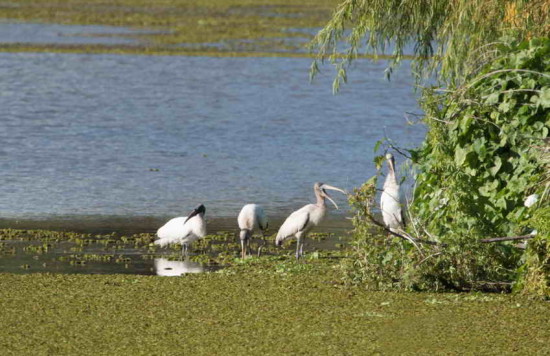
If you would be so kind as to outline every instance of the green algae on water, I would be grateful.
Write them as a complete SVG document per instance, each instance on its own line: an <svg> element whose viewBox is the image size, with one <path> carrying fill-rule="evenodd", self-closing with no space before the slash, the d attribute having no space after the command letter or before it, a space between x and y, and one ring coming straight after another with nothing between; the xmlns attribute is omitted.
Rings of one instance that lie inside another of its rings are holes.
<svg viewBox="0 0 550 356"><path fill-rule="evenodd" d="M108 2L100 0L63 0L52 2L33 0L5 1L0 8L0 18L13 21L73 25L96 25L115 26L141 30L133 34L124 36L139 39L141 46L100 46L78 45L65 46L6 44L2 45L3 50L10 51L39 50L51 47L55 50L68 51L120 51L126 53L165 54L218 53L231 54L252 52L287 53L305 51L304 45L312 36L313 32L324 24L337 4L337 0L305 0L298 3L288 0L210 0L195 2L180 0L156 1L134 0L116 0Z"/></svg>
<svg viewBox="0 0 550 356"><path fill-rule="evenodd" d="M151 276L101 275L0 274L0 311L0 347L4 354L209 354L404 354L505 354L513 351L520 354L545 354L550 352L548 320L550 313L547 303L515 298L508 295L403 293L368 292L357 288L345 288L339 283L337 268L323 263L299 263L274 260L274 266L285 264L274 269L261 262L244 264L237 270L169 278Z"/></svg>

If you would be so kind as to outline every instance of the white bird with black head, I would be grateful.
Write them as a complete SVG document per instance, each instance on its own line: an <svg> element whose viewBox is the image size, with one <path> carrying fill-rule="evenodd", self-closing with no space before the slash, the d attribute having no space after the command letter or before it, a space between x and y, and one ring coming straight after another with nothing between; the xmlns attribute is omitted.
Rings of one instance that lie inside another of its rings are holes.
<svg viewBox="0 0 550 356"><path fill-rule="evenodd" d="M400 193L400 186L397 180L395 170L395 161L394 157L391 153L387 153L386 158L388 165L388 171L381 196L380 204L383 220L386 226L393 232L397 232L405 226L405 222L402 207Z"/></svg>
<svg viewBox="0 0 550 356"><path fill-rule="evenodd" d="M309 231L321 223L325 216L327 209L325 199L329 199L338 210L338 206L327 193L326 190L335 190L347 195L347 193L342 189L321 183L314 183L314 190L317 200L316 204L309 204L294 212L287 218L280 228L275 241L277 246L281 246L284 241L289 238L296 237L297 240L296 255L297 260L302 256L304 240Z"/></svg>
<svg viewBox="0 0 550 356"><path fill-rule="evenodd" d="M182 254L186 256L188 255L188 248L191 243L205 236L206 234L206 223L204 218L205 212L205 207L201 204L186 217L178 217L170 220L157 231L157 236L158 238L154 243L163 247L170 244L174 244L178 243L182 244Z"/></svg>
<svg viewBox="0 0 550 356"><path fill-rule="evenodd" d="M264 239L264 246L265 244L265 232L268 227L268 220L262 207L256 204L248 204L243 207L238 216L238 223L240 230L241 256L244 260L246 256L246 249L250 254L250 240L255 230L260 230ZM261 252L261 246L258 249L258 257Z"/></svg>

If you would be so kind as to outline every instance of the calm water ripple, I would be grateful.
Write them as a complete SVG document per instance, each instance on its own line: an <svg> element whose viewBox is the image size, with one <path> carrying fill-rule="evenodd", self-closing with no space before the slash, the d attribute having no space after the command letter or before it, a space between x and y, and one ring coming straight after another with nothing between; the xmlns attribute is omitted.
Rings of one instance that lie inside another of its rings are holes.
<svg viewBox="0 0 550 356"><path fill-rule="evenodd" d="M332 71L328 68L312 85L307 80L310 59L270 58L209 58L205 57L2 53L0 57L0 105L2 112L0 123L0 217L9 219L69 216L140 216L163 217L185 214L199 202L205 203L209 217L235 217L243 203L254 202L262 204L271 216L285 216L293 209L313 200L312 183L319 181L349 189L361 184L374 173L372 145L386 134L404 146L417 146L424 137L425 127L406 125L405 111L418 111L407 63L388 83L383 77L384 62L362 62L352 71L351 81L339 95L331 95ZM336 196L338 202L344 203L343 197Z"/></svg>

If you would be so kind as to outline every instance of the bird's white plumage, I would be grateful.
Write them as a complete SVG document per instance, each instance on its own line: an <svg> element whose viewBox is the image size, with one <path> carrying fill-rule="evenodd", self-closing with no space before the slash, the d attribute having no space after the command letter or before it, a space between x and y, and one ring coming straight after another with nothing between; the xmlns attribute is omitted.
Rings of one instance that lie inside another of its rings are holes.
<svg viewBox="0 0 550 356"><path fill-rule="evenodd" d="M331 186L327 184L319 183L314 183L314 191L316 196L317 202L316 204L309 204L294 212L287 218L279 230L275 241L276 245L280 246L284 240L293 237L297 238L296 257L297 259L302 256L305 237L309 231L320 223L325 217L327 209L325 199L329 199L334 206L338 209L337 205L326 191L327 189L339 191L344 194L348 194L346 192L339 188Z"/></svg>
<svg viewBox="0 0 550 356"><path fill-rule="evenodd" d="M174 261L163 258L156 258L154 261L155 271L157 275L162 276L180 276L184 274L195 273L200 273L204 271L204 269L200 263L191 261Z"/></svg>
<svg viewBox="0 0 550 356"><path fill-rule="evenodd" d="M243 207L238 216L238 225L241 230L245 229L251 231L257 230L258 229L264 231L268 226L268 220L266 216L262 207L256 204L248 204Z"/></svg>
<svg viewBox="0 0 550 356"><path fill-rule="evenodd" d="M245 256L246 258L247 250L250 251L250 242L253 232L258 229L264 234L268 226L268 221L266 216L262 207L256 204L246 204L241 210L238 216L238 223L240 230L241 252L241 256L244 260ZM260 256L261 252L262 247L258 247L258 256ZM264 244L265 246L265 239Z"/></svg>
<svg viewBox="0 0 550 356"><path fill-rule="evenodd" d="M388 161L389 171L384 184L380 202L383 220L386 226L392 231L396 232L404 226L400 194L400 186L397 182L393 160L393 156L388 155Z"/></svg>
<svg viewBox="0 0 550 356"><path fill-rule="evenodd" d="M326 206L313 204L309 204L294 212L287 218L279 229L276 239L276 243L279 244L283 241L289 238L294 237L298 234L302 236L308 233L312 228L316 226L322 221L326 214Z"/></svg>
<svg viewBox="0 0 550 356"><path fill-rule="evenodd" d="M158 240L154 243L162 247L170 244L181 243L189 244L206 235L206 224L202 214L198 214L186 221L187 217L178 217L170 220L157 231Z"/></svg>
<svg viewBox="0 0 550 356"><path fill-rule="evenodd" d="M390 189L384 189L381 196L381 207L383 219L384 222L392 231L401 228L403 224L402 217L402 210L400 202L399 193L399 185L397 188L393 187Z"/></svg>
<svg viewBox="0 0 550 356"><path fill-rule="evenodd" d="M539 198L538 194L533 194L529 196L528 196L524 202L524 205L528 208L529 208L534 205L538 202L538 198Z"/></svg>

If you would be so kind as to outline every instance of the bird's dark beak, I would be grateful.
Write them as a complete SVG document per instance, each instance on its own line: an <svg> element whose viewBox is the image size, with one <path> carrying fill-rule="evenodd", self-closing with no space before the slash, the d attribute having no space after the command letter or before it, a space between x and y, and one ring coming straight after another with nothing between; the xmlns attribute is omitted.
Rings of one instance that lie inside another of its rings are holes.
<svg viewBox="0 0 550 356"><path fill-rule="evenodd" d="M390 170L393 172L395 172L395 160L393 156L392 156L390 160L388 161Z"/></svg>
<svg viewBox="0 0 550 356"><path fill-rule="evenodd" d="M199 207L195 209L194 209L188 216L184 223L184 224L192 218L200 213L200 207ZM203 208L205 207L201 205Z"/></svg>

